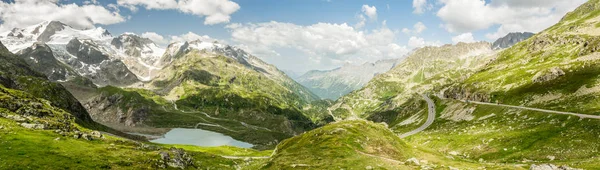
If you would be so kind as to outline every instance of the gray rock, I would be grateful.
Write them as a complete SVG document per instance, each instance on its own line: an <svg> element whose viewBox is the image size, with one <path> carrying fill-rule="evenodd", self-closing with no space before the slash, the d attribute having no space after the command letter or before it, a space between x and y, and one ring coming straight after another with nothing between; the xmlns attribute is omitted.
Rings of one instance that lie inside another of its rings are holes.
<svg viewBox="0 0 600 170"><path fill-rule="evenodd" d="M15 121L20 122L26 121L26 118L23 117L19 115L7 115L6 118L11 119Z"/></svg>
<svg viewBox="0 0 600 170"><path fill-rule="evenodd" d="M169 161L170 160L170 156L167 152L161 151L159 154L161 158L161 160Z"/></svg>
<svg viewBox="0 0 600 170"><path fill-rule="evenodd" d="M95 137L96 138L103 138L103 136L100 132L96 131L92 131L94 132L91 132L91 136Z"/></svg>
<svg viewBox="0 0 600 170"><path fill-rule="evenodd" d="M87 140L91 140L89 141L93 140L92 136L88 134L84 134L82 135L81 136L81 137Z"/></svg>
<svg viewBox="0 0 600 170"><path fill-rule="evenodd" d="M406 161L408 165L413 165L420 166L420 161L418 159L413 157L414 158L411 158Z"/></svg>
<svg viewBox="0 0 600 170"><path fill-rule="evenodd" d="M515 33L510 33L507 35L495 41L492 46L495 49L501 49L508 48L514 45L531 37L535 34L527 32L513 32Z"/></svg>
<svg viewBox="0 0 600 170"><path fill-rule="evenodd" d="M24 123L19 124L23 127L30 129L44 129L47 127L43 124L36 124Z"/></svg>

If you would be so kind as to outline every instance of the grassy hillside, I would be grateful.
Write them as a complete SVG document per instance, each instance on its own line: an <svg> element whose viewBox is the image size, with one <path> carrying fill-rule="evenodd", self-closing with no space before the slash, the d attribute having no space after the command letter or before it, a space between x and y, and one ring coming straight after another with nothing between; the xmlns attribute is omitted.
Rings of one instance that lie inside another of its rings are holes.
<svg viewBox="0 0 600 170"><path fill-rule="evenodd" d="M137 142L103 133L86 128L77 123L75 118L69 113L59 108L52 106L51 102L36 97L26 92L6 88L0 85L0 141L2 145L0 152L0 169L19 169L23 168L42 169L137 169L178 168L187 168L232 169L252 162L224 158L220 156L263 156L269 154L246 149L242 149L231 147L205 148L190 146L174 146L185 150L177 149L172 145L156 145ZM162 159L163 154L169 154L169 159Z"/></svg>
<svg viewBox="0 0 600 170"><path fill-rule="evenodd" d="M473 97L464 92L472 94L478 93L488 96L488 101L519 105L525 105L535 107L589 114L600 114L597 110L600 108L599 100L597 100L600 90L600 68L598 64L600 60L600 28L596 27L600 22L599 1L592 0L568 14L557 24L521 43L498 54L497 59L464 81L454 85L448 95L464 98ZM456 89L462 92L457 95Z"/></svg>

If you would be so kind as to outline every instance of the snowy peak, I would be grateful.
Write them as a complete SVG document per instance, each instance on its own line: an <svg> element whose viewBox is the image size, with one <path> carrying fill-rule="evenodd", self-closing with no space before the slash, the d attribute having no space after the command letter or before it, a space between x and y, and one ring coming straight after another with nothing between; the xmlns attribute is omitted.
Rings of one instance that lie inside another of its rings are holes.
<svg viewBox="0 0 600 170"><path fill-rule="evenodd" d="M85 30L81 30L73 28L59 21L46 21L41 23L24 28L13 28L11 31L0 33L0 39L11 52L15 53L28 47L38 42L49 44L67 44L72 38L96 40L101 41L112 37L108 31L102 28L97 28Z"/></svg>
<svg viewBox="0 0 600 170"><path fill-rule="evenodd" d="M147 59L149 63L153 65L164 53L165 49L161 48L157 45L151 40L147 38L143 38L134 34L128 34L126 33L112 39L110 44L116 49L120 51L126 55L132 57L140 57L144 59Z"/></svg>

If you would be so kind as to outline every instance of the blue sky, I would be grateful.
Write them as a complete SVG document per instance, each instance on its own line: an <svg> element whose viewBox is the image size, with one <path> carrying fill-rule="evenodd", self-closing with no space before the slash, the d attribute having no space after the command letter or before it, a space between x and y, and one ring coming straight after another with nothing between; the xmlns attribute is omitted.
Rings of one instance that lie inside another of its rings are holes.
<svg viewBox="0 0 600 170"><path fill-rule="evenodd" d="M76 27L87 28L100 26L105 28L115 35L127 32L131 32L147 37L164 46L171 42L196 39L215 40L240 47L283 70L291 70L299 73L314 69L333 69L346 63L359 64L390 58L400 58L415 48L431 45L451 44L459 42L492 41L510 32L522 31L537 32L554 24L567 12L582 4L585 0L417 0L226 0L31 0L3 0L0 7L0 32L16 27L22 27L46 20L59 20ZM364 26L358 23L364 22Z"/></svg>

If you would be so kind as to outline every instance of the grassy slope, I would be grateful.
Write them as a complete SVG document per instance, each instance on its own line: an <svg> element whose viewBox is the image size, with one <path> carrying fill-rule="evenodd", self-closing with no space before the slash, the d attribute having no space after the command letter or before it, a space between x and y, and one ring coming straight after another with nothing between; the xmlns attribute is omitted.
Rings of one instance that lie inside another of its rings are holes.
<svg viewBox="0 0 600 170"><path fill-rule="evenodd" d="M598 54L600 47L600 37L596 32L600 30L596 26L600 17L600 2L596 0L591 0L574 11L568 14L557 24L527 40L516 45L500 53L495 61L463 82L456 85L471 91L493 95L492 101L517 105L525 105L556 110L569 111L590 114L600 114L597 110L600 108L600 101L596 96L600 93L597 89L600 85L600 70ZM553 68L559 68L566 72L564 76L546 82L536 83L532 81L537 73L544 73Z"/></svg>
<svg viewBox="0 0 600 170"><path fill-rule="evenodd" d="M85 133L93 131L76 123L76 119L62 109L53 106L46 100L37 98L31 94L17 90L10 89L0 86L0 139L1 146L0 151L0 169L12 169L27 168L38 169L42 168L61 169L69 168L84 169L158 169L160 157L158 153L162 151L169 152L168 148L175 145L165 145L155 146L108 135L103 138L95 138L91 141L72 138L76 130ZM206 148L191 146L175 146L181 148L185 148L194 160L194 165L205 168L226 169L233 169L243 162L221 158L220 155L235 156L264 156L268 153L245 149L229 147ZM24 122L46 124L49 130L35 130L23 128L16 121L6 118L17 115L28 118ZM55 132L56 128L66 133L65 136Z"/></svg>

